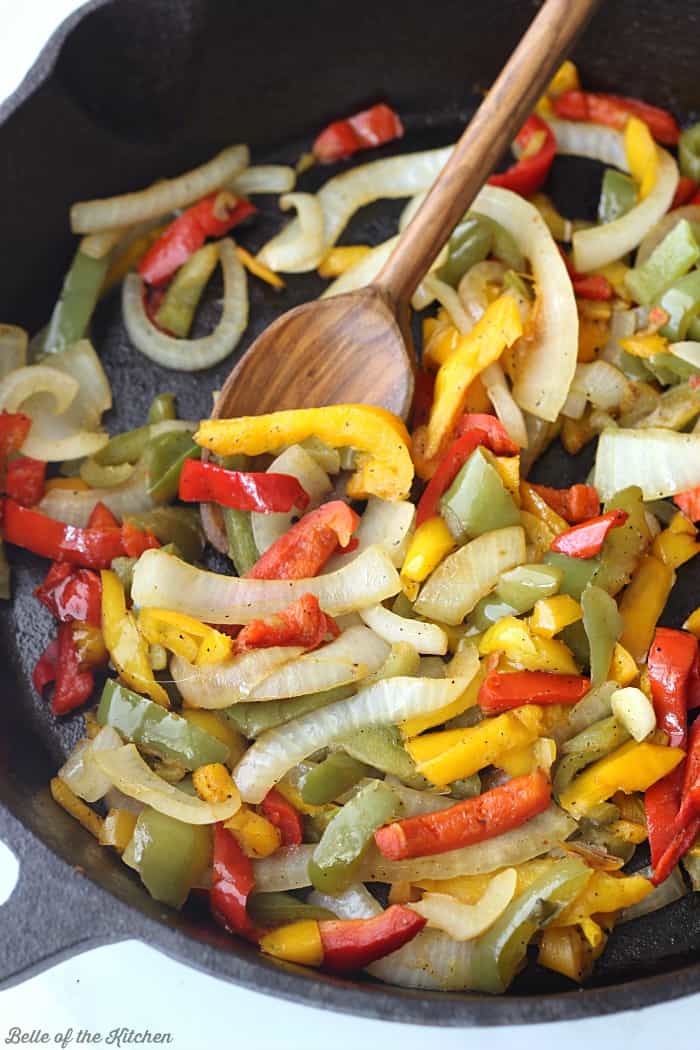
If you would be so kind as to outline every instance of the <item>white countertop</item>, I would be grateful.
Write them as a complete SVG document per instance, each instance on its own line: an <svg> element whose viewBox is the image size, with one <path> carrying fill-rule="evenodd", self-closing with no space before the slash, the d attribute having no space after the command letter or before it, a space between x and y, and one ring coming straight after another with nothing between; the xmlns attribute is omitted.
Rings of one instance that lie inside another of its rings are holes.
<svg viewBox="0 0 700 1050"><path fill-rule="evenodd" d="M121 1046L157 1045L146 1041L146 1033L172 1036L161 1044L176 1050L203 1050L220 1042L262 1050L303 1047L307 1050L351 1050L401 1046L401 1050L421 1050L438 1044L441 1050L477 1050L486 1045L492 1050L538 1050L544 1042L576 1050L595 1046L598 1050L633 1045L638 1050L666 1047L682 1050L698 1044L695 1026L700 1008L700 995L633 1013L560 1024L484 1030L429 1029L359 1019L292 1004L240 989L190 969L135 941L92 950L0 994L0 1039L3 1045L101 1045L77 1041L81 1029L102 1036L104 1046L113 1030L133 1030L137 1037L124 1037ZM16 87L50 33L79 4L72 0L0 0L0 101ZM0 843L0 902L5 900L14 882L15 861ZM28 1038L36 1028L50 1037L41 1044L35 1031L33 1043ZM2 933L2 910L0 906L0 937ZM110 1045L119 1045L114 1036Z"/></svg>

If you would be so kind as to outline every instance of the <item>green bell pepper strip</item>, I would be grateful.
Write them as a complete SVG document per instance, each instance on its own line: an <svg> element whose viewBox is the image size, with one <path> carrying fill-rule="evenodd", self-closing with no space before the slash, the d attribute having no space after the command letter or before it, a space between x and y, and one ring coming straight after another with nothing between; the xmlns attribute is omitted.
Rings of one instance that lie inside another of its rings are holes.
<svg viewBox="0 0 700 1050"><path fill-rule="evenodd" d="M554 551L547 551L543 557L543 563L561 571L562 575L559 587L560 593L569 595L579 602L584 589L594 576L600 565L600 556L586 559L572 558Z"/></svg>
<svg viewBox="0 0 700 1050"><path fill-rule="evenodd" d="M493 239L492 238L491 254L498 260L508 267L511 272L525 272L527 264L525 258L519 248L515 239L505 227L489 217L480 215L479 217L491 227Z"/></svg>
<svg viewBox="0 0 700 1050"><path fill-rule="evenodd" d="M519 511L512 496L506 489L496 469L488 460L481 447L475 449L461 468L450 487L440 500L440 513L457 542L462 543L481 534L521 523Z"/></svg>
<svg viewBox="0 0 700 1050"><path fill-rule="evenodd" d="M455 287L464 274L476 264L486 259L491 252L493 243L493 229L484 217L468 212L456 227L448 243L448 260L438 272L438 278Z"/></svg>
<svg viewBox="0 0 700 1050"><path fill-rule="evenodd" d="M327 826L341 807L329 804L323 807L312 814L305 814L303 817L303 842L319 843Z"/></svg>
<svg viewBox="0 0 700 1050"><path fill-rule="evenodd" d="M636 846L632 843L627 842L604 826L594 826L592 822L587 822L580 835L575 841L583 843L618 857L625 863L630 861L635 852Z"/></svg>
<svg viewBox="0 0 700 1050"><path fill-rule="evenodd" d="M614 597L629 581L636 567L649 542L649 535L641 489L637 486L631 486L617 493L605 505L605 511L621 509L629 515L623 525L610 531L605 540L599 559L599 566L593 574L590 581Z"/></svg>
<svg viewBox="0 0 700 1050"><path fill-rule="evenodd" d="M292 720L340 700L346 699L354 693L354 688L350 686L339 686L322 692L300 696L287 700L259 702L242 702L221 710L226 719L248 739L254 739L267 730L283 725Z"/></svg>
<svg viewBox="0 0 700 1050"><path fill-rule="evenodd" d="M186 434L186 430L172 430L154 434L154 423L149 423L132 430L116 435L92 458L101 465L107 466L120 465L124 463L136 463L142 455L152 437L159 436L167 436L173 433Z"/></svg>
<svg viewBox="0 0 700 1050"><path fill-rule="evenodd" d="M328 909L306 903L286 892L266 892L251 895L248 900L247 905L248 914L256 925L261 928L275 927L298 921L336 919L336 915Z"/></svg>
<svg viewBox="0 0 700 1050"><path fill-rule="evenodd" d="M139 815L132 838L123 855L124 862L139 872L142 881L153 898L178 909L183 906L193 886L200 882L211 863L212 839L210 826L190 825L146 807Z"/></svg>
<svg viewBox="0 0 700 1050"><path fill-rule="evenodd" d="M324 893L336 895L344 890L352 881L358 866L373 837L375 830L396 817L400 808L399 798L383 781L373 780L361 788L338 812L329 823L309 862L308 873L314 887Z"/></svg>
<svg viewBox="0 0 700 1050"><path fill-rule="evenodd" d="M534 296L531 284L525 280L514 270L509 270L504 274L503 281L504 290L511 289L527 300L534 301Z"/></svg>
<svg viewBox="0 0 700 1050"><path fill-rule="evenodd" d="M414 761L403 746L397 729L392 726L366 727L341 742L340 748L352 757L382 772L396 777L408 786L418 790L430 787L429 783L416 769Z"/></svg>
<svg viewBox="0 0 700 1050"><path fill-rule="evenodd" d="M211 763L225 763L229 756L229 750L227 746L198 727L176 714L128 689L113 679L109 679L105 684L97 713L97 720L100 725L112 727L128 740L147 752L177 763L189 771Z"/></svg>
<svg viewBox="0 0 700 1050"><path fill-rule="evenodd" d="M204 550L205 540L197 509L178 506L162 506L141 514L125 516L125 521L153 534L163 544L175 544L183 558L192 563L200 559Z"/></svg>
<svg viewBox="0 0 700 1050"><path fill-rule="evenodd" d="M4 542L0 536L0 599L7 600L11 598L11 572L9 564L7 560Z"/></svg>
<svg viewBox="0 0 700 1050"><path fill-rule="evenodd" d="M259 553L255 543L250 512L230 508L222 507L221 512L228 542L228 554L239 576L244 576L259 559ZM221 465L230 470L246 470L249 462L249 457L242 455L232 455L221 459Z"/></svg>
<svg viewBox="0 0 700 1050"><path fill-rule="evenodd" d="M682 132L678 145L678 156L681 173L697 182L700 182L700 122Z"/></svg>
<svg viewBox="0 0 700 1050"><path fill-rule="evenodd" d="M616 220L628 212L637 202L637 185L632 178L614 169L606 169L603 176L601 191L598 208L598 222L603 223L608 223Z"/></svg>
<svg viewBox="0 0 700 1050"><path fill-rule="evenodd" d="M644 305L649 305L661 295L663 291L691 269L700 257L700 246L697 239L700 227L684 218L675 225L642 264L628 271L625 277L625 285L636 301Z"/></svg>
<svg viewBox="0 0 700 1050"><path fill-rule="evenodd" d="M302 448L308 453L323 470L330 474L335 474L339 472L341 468L341 459L339 450L328 445L313 434L299 443Z"/></svg>
<svg viewBox="0 0 700 1050"><path fill-rule="evenodd" d="M478 773L465 778L458 779L450 783L449 787L450 791L450 796L461 800L475 797L481 794L481 779Z"/></svg>
<svg viewBox="0 0 700 1050"><path fill-rule="evenodd" d="M364 778L372 775L372 768L340 751L332 753L305 776L301 786L301 796L305 803L313 805L323 805L333 801L355 786Z"/></svg>
<svg viewBox="0 0 700 1050"><path fill-rule="evenodd" d="M101 259L94 259L78 250L66 275L60 295L52 314L42 348L44 354L60 352L84 337L97 302L100 290L110 262L109 253Z"/></svg>
<svg viewBox="0 0 700 1050"><path fill-rule="evenodd" d="M575 661L584 672L590 668L590 648L587 634L581 620L580 620L562 629L558 636L573 653Z"/></svg>
<svg viewBox="0 0 700 1050"><path fill-rule="evenodd" d="M508 603L498 600L496 594L486 596L478 602L467 618L468 624L479 632L484 632L491 626L505 616L517 614L516 608Z"/></svg>
<svg viewBox="0 0 700 1050"><path fill-rule="evenodd" d="M665 387L688 381L691 376L698 374L698 370L689 363L669 352L663 352L652 356L645 361L646 366L656 380Z"/></svg>
<svg viewBox="0 0 700 1050"><path fill-rule="evenodd" d="M572 858L561 860L532 883L530 887L514 899L487 932L476 940L472 962L472 981L470 986L473 990L499 994L507 989L525 959L528 945L535 933L549 924L583 889L592 871L580 861Z"/></svg>
<svg viewBox="0 0 700 1050"><path fill-rule="evenodd" d="M371 675L366 678L363 684L368 685L391 677L404 676L415 677L420 673L421 658L414 646L405 642L393 643L390 652L382 665Z"/></svg>
<svg viewBox="0 0 700 1050"><path fill-rule="evenodd" d="M153 424L168 420L177 420L176 399L175 393L160 393L155 397L150 405L147 418L148 424Z"/></svg>
<svg viewBox="0 0 700 1050"><path fill-rule="evenodd" d="M621 724L611 716L593 724L562 745L561 751L562 755L555 768L553 783L553 793L557 799L569 785L576 775L587 766L604 757L619 747L629 739L629 734Z"/></svg>
<svg viewBox="0 0 700 1050"><path fill-rule="evenodd" d="M531 610L537 601L555 595L559 589L564 574L556 565L532 564L524 564L502 574L495 590L496 596L522 614Z"/></svg>
<svg viewBox="0 0 700 1050"><path fill-rule="evenodd" d="M659 299L657 304L669 314L669 320L660 330L661 334L673 342L685 340L700 340L700 270L695 269L673 283Z"/></svg>
<svg viewBox="0 0 700 1050"><path fill-rule="evenodd" d="M594 688L607 680L615 646L622 633L624 625L614 598L596 584L589 584L582 593L581 602L583 625L589 642L591 683Z"/></svg>
<svg viewBox="0 0 700 1050"><path fill-rule="evenodd" d="M217 243L213 242L205 245L193 254L177 271L155 315L155 320L159 326L178 338L187 338L199 303L219 259L219 248Z"/></svg>
<svg viewBox="0 0 700 1050"><path fill-rule="evenodd" d="M173 431L157 435L149 440L142 453L147 475L147 491L153 500L159 503L168 503L173 501L178 494L179 479L183 464L188 459L200 459L203 450L195 443L187 432Z"/></svg>
<svg viewBox="0 0 700 1050"><path fill-rule="evenodd" d="M94 457L88 457L82 461L79 470L80 477L90 488L110 488L124 484L132 476L133 468L129 463L105 466L96 461Z"/></svg>

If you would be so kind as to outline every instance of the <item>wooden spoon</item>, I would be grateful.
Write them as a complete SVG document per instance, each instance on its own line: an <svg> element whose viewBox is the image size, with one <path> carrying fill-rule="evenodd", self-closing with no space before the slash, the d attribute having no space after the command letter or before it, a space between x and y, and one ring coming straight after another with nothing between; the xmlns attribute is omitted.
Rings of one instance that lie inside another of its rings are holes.
<svg viewBox="0 0 700 1050"><path fill-rule="evenodd" d="M415 361L408 322L410 297L502 155L600 0L546 0L456 145L454 151L377 278L370 285L350 293L305 304L282 315L261 334L230 373L217 398L211 418L227 418L268 413L276 410L342 403L367 403L379 405L406 419L412 402ZM203 522L210 541L222 551L228 549L219 514L211 505L204 505Z"/></svg>

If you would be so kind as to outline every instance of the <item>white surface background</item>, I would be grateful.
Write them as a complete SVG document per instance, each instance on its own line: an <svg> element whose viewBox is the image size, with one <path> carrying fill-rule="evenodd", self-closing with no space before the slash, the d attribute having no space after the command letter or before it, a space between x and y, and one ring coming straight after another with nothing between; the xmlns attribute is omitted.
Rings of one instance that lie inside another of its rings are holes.
<svg viewBox="0 0 700 1050"><path fill-rule="evenodd" d="M697 1045L697 1020L700 995L663 1006L605 1018L543 1026L469 1031L419 1028L351 1018L278 1001L228 985L180 965L138 942L101 948L64 963L16 987L0 993L0 1041L10 1045L10 1029L15 1026L28 1033L37 1027L50 1034L52 1046L57 1035L74 1030L68 1046L75 1046L79 1029L106 1034L116 1028L171 1033L173 1050L203 1050L217 1042L262 1050L303 1047L307 1050L372 1050L376 1047L422 1050L439 1044L441 1050L475 1050L487 1045L494 1050L530 1050L547 1043L573 1049L596 1047L600 1050L632 1045L638 1050L672 1047L677 1050ZM0 0L0 101L16 87L50 33L79 4L72 0ZM0 902L14 881L13 859L0 847ZM0 937L2 933L2 910L0 906Z"/></svg>

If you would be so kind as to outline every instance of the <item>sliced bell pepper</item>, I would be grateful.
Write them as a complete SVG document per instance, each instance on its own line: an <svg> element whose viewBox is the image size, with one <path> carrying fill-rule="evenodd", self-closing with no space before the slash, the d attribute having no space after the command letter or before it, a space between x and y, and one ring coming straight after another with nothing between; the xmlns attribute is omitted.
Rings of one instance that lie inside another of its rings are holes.
<svg viewBox="0 0 700 1050"><path fill-rule="evenodd" d="M420 426L427 424L434 395L434 375L423 368L419 368L416 373L411 419L412 430L416 429Z"/></svg>
<svg viewBox="0 0 700 1050"><path fill-rule="evenodd" d="M624 134L624 142L625 152L631 175L639 185L639 195L642 200L648 195L656 183L658 172L658 151L648 125L642 120L635 116L631 116L625 125Z"/></svg>
<svg viewBox="0 0 700 1050"><path fill-rule="evenodd" d="M600 510L600 500L596 489L592 485L577 484L565 489L557 489L531 483L531 488L542 497L553 510L570 525L578 524L597 516Z"/></svg>
<svg viewBox="0 0 700 1050"><path fill-rule="evenodd" d="M33 681L39 693L51 680L56 681L51 702L52 711L56 715L65 715L85 703L89 699L94 687L94 677L91 669L82 667L79 649L74 632L74 622L60 623L56 642L49 646L40 659L34 671Z"/></svg>
<svg viewBox="0 0 700 1050"><path fill-rule="evenodd" d="M515 144L520 156L516 163L505 172L489 176L488 183L517 193L525 197L531 196L538 191L546 180L556 154L556 139L549 125L536 114L532 114L528 118L516 137Z"/></svg>
<svg viewBox="0 0 700 1050"><path fill-rule="evenodd" d="M109 253L98 260L78 249L64 280L59 298L53 310L42 348L44 355L62 351L85 336L109 265Z"/></svg>
<svg viewBox="0 0 700 1050"><path fill-rule="evenodd" d="M278 790L272 788L267 794L260 805L261 813L280 831L283 846L295 846L300 845L303 839L303 828L301 815Z"/></svg>
<svg viewBox="0 0 700 1050"><path fill-rule="evenodd" d="M464 464L450 487L440 500L440 512L455 539L462 543L467 540L494 530L520 524L519 510L511 494L506 488L498 471L487 458L482 449L477 448Z"/></svg>
<svg viewBox="0 0 700 1050"><path fill-rule="evenodd" d="M67 562L88 568L100 569L108 567L112 560L124 554L121 531L115 528L101 529L82 529L57 521L38 511L24 507L8 498L5 502L4 521L4 534L7 541L54 561Z"/></svg>
<svg viewBox="0 0 700 1050"><path fill-rule="evenodd" d="M153 286L162 285L203 245L207 237L220 237L258 210L248 200L238 198L225 191L210 194L188 208L169 225L142 258L139 264L139 272L146 283Z"/></svg>
<svg viewBox="0 0 700 1050"><path fill-rule="evenodd" d="M139 631L150 645L160 645L198 666L220 663L231 657L233 649L232 639L209 625L189 616L169 610L149 607L139 610L138 623Z"/></svg>
<svg viewBox="0 0 700 1050"><path fill-rule="evenodd" d="M632 740L604 758L597 761L576 778L559 796L560 804L578 818L586 815L591 809L610 798L618 790L629 794L638 791L644 791L673 770L683 761L684 753L681 749L657 745L648 742L638 743Z"/></svg>
<svg viewBox="0 0 700 1050"><path fill-rule="evenodd" d="M382 855L394 860L438 854L492 838L521 825L548 807L551 791L549 780L540 772L529 775L517 777L472 799L466 799L447 809L412 817L389 824L375 832L375 841Z"/></svg>
<svg viewBox="0 0 700 1050"><path fill-rule="evenodd" d="M437 515L422 521L411 539L401 570L401 577L406 593L418 591L418 584L424 581L438 565L455 548L455 540L443 519Z"/></svg>
<svg viewBox="0 0 700 1050"><path fill-rule="evenodd" d="M187 338L191 328L199 303L211 276L219 260L219 246L215 243L209 243L195 251L179 269L161 299L160 295L161 289L153 289L148 299L159 297L159 304L152 317L155 324L163 331L180 338Z"/></svg>
<svg viewBox="0 0 700 1050"><path fill-rule="evenodd" d="M630 97L607 94L594 93L574 90L562 94L553 101L554 110L559 117L566 119L603 124L623 131L631 115L645 122L649 127L656 141L664 145L674 145L679 141L680 129L674 117L667 111Z"/></svg>
<svg viewBox="0 0 700 1050"><path fill-rule="evenodd" d="M252 859L261 859L271 855L279 849L282 844L282 836L279 829L266 818L244 803L234 816L225 822L225 827L233 833L246 856Z"/></svg>
<svg viewBox="0 0 700 1050"><path fill-rule="evenodd" d="M125 521L120 530L124 556L133 558L137 558L146 550L160 547L160 543L156 537L147 530L143 530L130 521Z"/></svg>
<svg viewBox="0 0 700 1050"><path fill-rule="evenodd" d="M184 463L180 475L178 496L184 502L214 502L233 509L263 513L281 513L291 511L294 506L303 511L308 504L309 497L297 479L290 475L260 472L230 471L213 463L190 459Z"/></svg>
<svg viewBox="0 0 700 1050"><path fill-rule="evenodd" d="M395 951L411 940L423 929L426 920L411 909L400 905L392 905L378 916L367 919L343 920L323 920L318 923L323 951L323 968L340 974L354 972Z"/></svg>
<svg viewBox="0 0 700 1050"><path fill-rule="evenodd" d="M322 806L335 800L351 789L365 777L371 776L371 767L364 763L353 758L342 751L333 751L325 759L305 774L301 787L301 799L308 806Z"/></svg>
<svg viewBox="0 0 700 1050"><path fill-rule="evenodd" d="M315 576L338 547L346 548L360 521L359 516L342 500L335 500L323 505L304 517L273 543L246 574L247 578L268 579L301 579Z"/></svg>
<svg viewBox="0 0 700 1050"><path fill-rule="evenodd" d="M641 662L651 645L656 624L665 606L675 579L675 574L672 568L660 561L652 555L648 554L643 557L629 584L619 601L619 610L624 622L624 629L620 641L636 661Z"/></svg>
<svg viewBox="0 0 700 1050"><path fill-rule="evenodd" d="M601 588L593 584L589 584L582 593L581 602L583 617L583 625L588 642L591 683L594 688L601 685L608 678L614 650L623 629L623 622L614 598Z"/></svg>
<svg viewBox="0 0 700 1050"><path fill-rule="evenodd" d="M245 454L259 455L314 436L332 447L352 447L360 452L359 465L348 483L347 492L350 497L363 499L371 495L390 500L406 499L413 481L414 471L410 453L411 440L403 423L394 415L378 407L365 405L333 405L320 408L283 411L265 415L225 420L204 420L194 437L198 444L219 455Z"/></svg>
<svg viewBox="0 0 700 1050"><path fill-rule="evenodd" d="M91 529L114 528L119 528L119 523L113 512L100 501L98 501L91 512L88 520L87 527Z"/></svg>
<svg viewBox="0 0 700 1050"><path fill-rule="evenodd" d="M31 428L31 418L21 413L9 413L3 410L0 414L0 475L4 475L9 461L12 456L19 452Z"/></svg>
<svg viewBox="0 0 700 1050"><path fill-rule="evenodd" d="M569 557L584 559L592 558L600 552L606 537L611 529L619 527L626 522L628 515L625 511L617 509L576 525L555 537L549 549Z"/></svg>
<svg viewBox="0 0 700 1050"><path fill-rule="evenodd" d="M103 570L101 574L102 590L102 627L105 643L112 661L120 676L128 686L138 692L145 693L154 701L168 708L170 704L167 692L154 678L149 658L148 647L145 639L138 630L133 614L127 610L124 589L119 579L113 571Z"/></svg>
<svg viewBox="0 0 700 1050"><path fill-rule="evenodd" d="M582 619L582 608L570 595L561 594L551 597L540 599L536 602L531 616L528 622L531 633L546 638L551 638L572 624Z"/></svg>
<svg viewBox="0 0 700 1050"><path fill-rule="evenodd" d="M657 629L648 656L647 669L658 726L668 734L671 746L684 747L687 739L687 699L689 679L695 667L698 656L698 641L691 633L662 627Z"/></svg>
<svg viewBox="0 0 700 1050"><path fill-rule="evenodd" d="M539 671L524 671L505 673L491 670L486 677L479 692L478 704L486 715L497 714L525 704L574 704L584 696L590 688L590 680L582 676L550 673Z"/></svg>
<svg viewBox="0 0 700 1050"><path fill-rule="evenodd" d="M237 636L235 644L236 653L251 649L275 646L301 646L308 650L318 648L329 634L337 636L339 630L333 619L322 611L316 597L307 593L276 615L268 619L254 620L244 627Z"/></svg>
<svg viewBox="0 0 700 1050"><path fill-rule="evenodd" d="M363 856L381 827L396 816L400 808L399 799L390 787L378 780L374 779L368 782L340 808L328 823L309 863L309 876L314 886L322 892L336 894L345 890L352 881Z"/></svg>
<svg viewBox="0 0 700 1050"><path fill-rule="evenodd" d="M146 806L139 815L136 827L124 854L126 862L135 867L152 897L176 908L182 907L191 890L202 878L209 867L211 855L211 833L208 827L187 824Z"/></svg>
<svg viewBox="0 0 700 1050"><path fill-rule="evenodd" d="M101 582L99 574L89 569L75 568L66 563L55 562L51 567L42 584L34 590L34 594L52 613L57 620L64 622L75 620L86 622L99 628L101 621Z"/></svg>
<svg viewBox="0 0 700 1050"><path fill-rule="evenodd" d="M403 136L404 130L398 114L385 103L381 103L350 117L331 123L318 135L313 145L312 152L317 161L326 164L349 158L356 152L380 146Z"/></svg>
<svg viewBox="0 0 700 1050"><path fill-rule="evenodd" d="M657 885L665 880L679 861L694 844L700 830L700 721L696 721L691 729L685 767L678 794L679 808L670 825L670 835L665 836L666 843L663 850L654 862L653 884ZM671 786L678 790L679 785L675 783Z"/></svg>
<svg viewBox="0 0 700 1050"><path fill-rule="evenodd" d="M246 908L248 899L254 888L255 882L251 861L244 853L233 833L219 822L214 829L212 884L209 897L211 910L214 917L222 926L230 932L239 934L254 942L259 940L259 932L248 915Z"/></svg>
<svg viewBox="0 0 700 1050"><path fill-rule="evenodd" d="M23 506L31 507L38 503L44 495L45 483L46 463L29 457L21 456L9 460L7 464L5 483L5 491L8 496Z"/></svg>
<svg viewBox="0 0 700 1050"><path fill-rule="evenodd" d="M679 179L669 211L688 204L698 191L698 184L696 180L686 175L681 175Z"/></svg>
<svg viewBox="0 0 700 1050"><path fill-rule="evenodd" d="M673 502L678 506L688 519L694 522L700 522L700 485L699 487L677 494L673 498Z"/></svg>
<svg viewBox="0 0 700 1050"><path fill-rule="evenodd" d="M626 214L638 202L638 187L633 179L614 168L609 168L604 171L598 208L598 221L603 224L612 222Z"/></svg>

